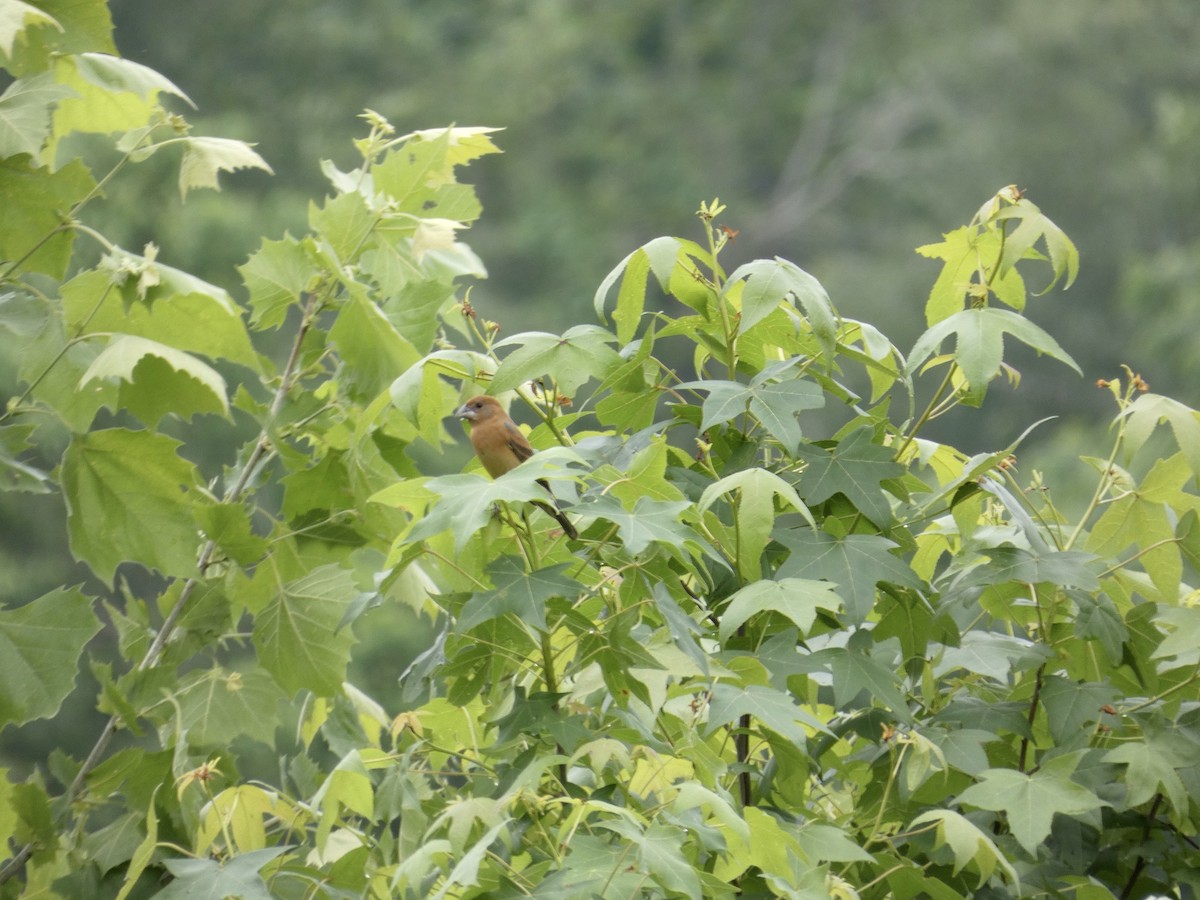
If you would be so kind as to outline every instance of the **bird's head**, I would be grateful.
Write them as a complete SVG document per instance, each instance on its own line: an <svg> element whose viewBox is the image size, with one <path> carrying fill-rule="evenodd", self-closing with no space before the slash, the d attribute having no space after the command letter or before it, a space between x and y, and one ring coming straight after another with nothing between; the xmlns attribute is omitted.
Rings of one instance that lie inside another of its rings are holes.
<svg viewBox="0 0 1200 900"><path fill-rule="evenodd" d="M493 396L478 396L467 401L455 411L454 416L475 423L486 420L494 415L502 413L502 408L500 404Z"/></svg>

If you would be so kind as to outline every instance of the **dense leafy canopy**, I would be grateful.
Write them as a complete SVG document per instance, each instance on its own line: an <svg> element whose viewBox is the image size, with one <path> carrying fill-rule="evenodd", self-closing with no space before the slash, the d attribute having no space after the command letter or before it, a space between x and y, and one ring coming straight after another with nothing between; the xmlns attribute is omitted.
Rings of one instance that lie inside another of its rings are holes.
<svg viewBox="0 0 1200 900"><path fill-rule="evenodd" d="M184 93L160 75L114 56L103 2L30 5L0 0L0 46L11 74L0 179L0 328L12 335L22 387L0 417L0 488L14 492L61 491L69 512L67 539L90 579L0 612L0 709L11 726L53 716L76 688L75 661L86 658L106 722L86 756L58 751L28 776L0 779L1 892L6 896L227 897L796 897L1123 896L1196 892L1200 741L1195 579L1200 561L1199 412L1156 393L1133 371L1101 383L1115 406L1113 442L1082 510L1061 511L1032 470L1021 484L1012 446L972 458L924 435L929 420L986 399L1013 340L1072 367L1070 355L1028 318L1027 276L1069 285L1079 265L1072 242L1016 188L1000 189L966 225L921 251L944 266L925 307L928 329L907 354L872 325L842 317L819 281L786 259L759 260L726 274L720 258L734 237L717 200L699 207L701 241L661 238L631 252L595 292L599 322L505 338L469 304L464 285L484 267L459 237L482 209L458 169L496 149L489 129L451 127L402 135L371 111L354 171L325 166L331 193L311 206L305 233L266 241L241 269L249 305L157 258L116 247L84 220L88 205L124 165L178 152L181 192L216 186L219 172L266 165L246 144L191 135L187 121L158 104ZM425 472L421 461L457 440L446 420L463 396L497 393L526 421L539 455L502 478ZM412 609L434 628L429 648L402 673L404 705L387 709L345 676L361 627ZM202 472L196 449L215 421L238 444L218 473ZM108 136L109 171L61 149L78 132ZM571 540L531 500L546 499L544 480L581 535ZM61 465L40 469L30 451L60 445ZM111 658L88 644L106 624L117 637ZM932 370L941 381L921 403L913 380ZM159 592L149 601L128 585L149 573ZM1157 430L1166 449L1149 462L1138 453ZM255 349L284 340L278 363Z"/></svg>

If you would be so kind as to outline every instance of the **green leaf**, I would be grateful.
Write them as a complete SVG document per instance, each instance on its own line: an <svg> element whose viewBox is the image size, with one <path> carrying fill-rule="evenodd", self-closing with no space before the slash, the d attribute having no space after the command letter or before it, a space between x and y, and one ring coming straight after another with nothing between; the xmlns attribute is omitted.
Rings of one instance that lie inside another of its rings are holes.
<svg viewBox="0 0 1200 900"><path fill-rule="evenodd" d="M329 339L334 343L346 365L340 383L364 398L372 399L388 387L399 372L404 372L419 360L420 354L405 338L400 335L376 305L355 292L342 308L329 332Z"/></svg>
<svg viewBox="0 0 1200 900"><path fill-rule="evenodd" d="M368 208L364 197L358 193L348 193L326 198L322 207L310 202L308 215L310 226L333 251L338 264L343 265L353 263L366 245L373 229L377 224L377 218Z"/></svg>
<svg viewBox="0 0 1200 900"><path fill-rule="evenodd" d="M625 509L613 498L603 497L585 507L588 515L617 524L619 535L628 553L638 555L655 543L671 546L700 545L700 540L697 534L679 521L680 514L692 505L686 501L659 501L644 497L639 498L631 511Z"/></svg>
<svg viewBox="0 0 1200 900"><path fill-rule="evenodd" d="M845 830L839 827L810 819L801 826L798 831L799 843L807 859L812 862L870 862L875 859Z"/></svg>
<svg viewBox="0 0 1200 900"><path fill-rule="evenodd" d="M962 310L965 296L979 265L979 259L987 248L977 247L978 230L968 225L943 234L943 242L916 247L917 253L928 258L943 260L944 265L932 288L925 307L926 326L933 326Z"/></svg>
<svg viewBox="0 0 1200 900"><path fill-rule="evenodd" d="M148 805L145 818L146 826L146 835L133 852L125 876L125 881L115 900L125 900L134 889L157 849L157 840L158 820L155 805L156 787Z"/></svg>
<svg viewBox="0 0 1200 900"><path fill-rule="evenodd" d="M1023 848L1032 856L1036 856L1038 847L1050 833L1052 821L1055 814L1071 816L1079 815L1109 804L1081 785L1072 781L1070 776L1078 762L1078 754L1067 754L1047 761L1042 768L1032 774L1027 774L1011 769L990 769L982 772L978 783L970 786L958 796L959 802L983 809L1005 812L1011 831Z"/></svg>
<svg viewBox="0 0 1200 900"><path fill-rule="evenodd" d="M156 900L222 900L229 897L236 897L240 900L272 900L273 894L259 872L262 867L289 849L285 844L239 854L221 862L208 859L164 859L163 864L174 878L164 889L153 895Z"/></svg>
<svg viewBox="0 0 1200 900"><path fill-rule="evenodd" d="M525 571L522 559L505 555L487 566L488 577L495 586L490 590L474 594L459 613L457 629L465 633L481 623L510 613L541 631L546 630L546 602L553 597L562 597L573 601L583 589L580 583L564 574L573 564L563 563L529 573Z"/></svg>
<svg viewBox="0 0 1200 900"><path fill-rule="evenodd" d="M1036 351L1058 360L1082 375L1080 368L1049 334L1016 312L988 307L963 310L933 325L919 338L909 355L905 372L914 373L941 345L949 336L954 335L956 340L955 360L961 368L969 387L976 390L984 388L999 373L1003 357L1003 338L1008 333Z"/></svg>
<svg viewBox="0 0 1200 900"><path fill-rule="evenodd" d="M549 375L562 393L572 397L582 384L592 378L602 381L622 362L619 354L609 346L616 341L615 336L599 326L581 325L570 329L561 336L540 332L528 332L499 342L494 346L498 349L515 344L522 345L503 359L493 378L491 390L497 392L511 390L525 382Z"/></svg>
<svg viewBox="0 0 1200 900"><path fill-rule="evenodd" d="M816 445L804 445L797 448L796 456L808 464L800 476L799 491L811 508L838 493L842 494L865 516L882 529L891 523L894 517L887 495L881 487L881 482L902 475L904 467L894 461L894 452L873 442L873 428L863 427L852 432L828 450Z"/></svg>
<svg viewBox="0 0 1200 900"><path fill-rule="evenodd" d="M795 578L785 578L778 581L757 581L737 591L731 598L720 619L720 638L723 643L745 622L755 614L766 611L778 612L796 624L802 635L806 635L815 621L818 609L836 612L842 605L841 599L834 591L834 586L826 582Z"/></svg>
<svg viewBox="0 0 1200 900"><path fill-rule="evenodd" d="M448 530L453 533L456 550L461 551L473 535L487 524L498 504L508 502L549 501L545 488L539 480L572 477L564 471L563 462L578 463L581 459L566 447L540 452L498 479L490 480L474 474L451 475L429 480L425 485L428 490L440 495L441 499L416 526L410 536L410 540L419 540ZM587 507L588 514L592 514L592 507Z"/></svg>
<svg viewBox="0 0 1200 900"><path fill-rule="evenodd" d="M33 168L26 156L0 160L0 198L6 212L0 219L0 260L23 260L19 270L45 273L59 280L65 274L71 255L75 231L69 228L59 229L65 215L96 186L91 174L83 163L75 159L54 171Z"/></svg>
<svg viewBox="0 0 1200 900"><path fill-rule="evenodd" d="M1046 676L1040 694L1041 701L1045 708L1047 724L1056 744L1063 746L1078 746L1078 742L1092 731L1096 722L1100 719L1103 707L1117 699L1118 693L1110 684L1090 682L1077 683L1061 676L1051 674Z"/></svg>
<svg viewBox="0 0 1200 900"><path fill-rule="evenodd" d="M62 25L52 16L43 11L20 0L6 0L0 6L0 47L6 56L12 57L14 42L18 36L22 36L27 28L36 25L53 25L60 33L64 30Z"/></svg>
<svg viewBox="0 0 1200 900"><path fill-rule="evenodd" d="M36 719L54 717L62 702L74 687L78 669L78 662L86 644L100 631L100 624L92 608L92 601L77 588L59 588L23 606L10 610L0 610L0 721L17 725Z"/></svg>
<svg viewBox="0 0 1200 900"><path fill-rule="evenodd" d="M751 468L722 478L705 489L697 505L698 511L703 514L719 496L736 492L737 557L739 569L747 580L755 580L761 576L761 558L775 523L774 503L776 497L780 497L795 509L815 528L816 524L807 508L791 486L776 474L761 468Z"/></svg>
<svg viewBox="0 0 1200 900"><path fill-rule="evenodd" d="M180 712L179 725L186 730L190 745L194 747L225 746L236 736L243 735L272 746L277 722L277 705L290 699L266 672L256 669L245 671L227 671L219 666L202 670L184 679L174 693Z"/></svg>
<svg viewBox="0 0 1200 900"><path fill-rule="evenodd" d="M207 538L215 543L225 553L241 566L249 566L259 561L267 551L268 543L265 538L253 532L249 512L243 504L237 502L213 503L197 510L197 522Z"/></svg>
<svg viewBox="0 0 1200 900"><path fill-rule="evenodd" d="M1027 258L1041 258L1033 248L1039 240L1043 241L1049 254L1053 270L1053 279L1041 293L1046 293L1065 277L1064 290L1072 286L1078 271L1079 257L1077 249L1061 229L1045 216L1037 206L1025 197L999 210L994 217L996 221L1019 220L1019 226L1006 234L1004 249L997 272L1002 278L1019 260Z"/></svg>
<svg viewBox="0 0 1200 900"><path fill-rule="evenodd" d="M1118 418L1126 417L1126 445L1136 450L1145 444L1151 434L1159 424L1168 423L1173 433L1180 451L1186 459L1193 475L1200 475L1200 413L1176 400L1156 394L1146 393L1138 397L1118 414Z"/></svg>
<svg viewBox="0 0 1200 900"><path fill-rule="evenodd" d="M354 573L335 564L328 564L315 569L308 575L282 586L278 593L255 618L253 635L260 662L289 696L302 689L311 690L319 696L330 697L340 693L354 638L349 629L338 628L346 611L362 594L355 584Z"/></svg>
<svg viewBox="0 0 1200 900"><path fill-rule="evenodd" d="M130 335L115 335L104 350L93 361L80 380L80 386L84 387L93 380L121 380L119 403L148 425L154 426L163 415L173 413L185 419L201 413L216 413L229 418L229 409L224 379L212 368L189 354L157 342Z"/></svg>
<svg viewBox="0 0 1200 900"><path fill-rule="evenodd" d="M239 309L225 291L156 262L154 266L159 285L147 289L144 300L137 298L135 288L119 289L114 285L112 272L106 269L93 269L78 275L62 286L63 311L67 329L72 335L105 334L127 334L164 344L177 350L201 354L212 360L229 360L258 372L261 368L259 357L252 345Z"/></svg>
<svg viewBox="0 0 1200 900"><path fill-rule="evenodd" d="M454 167L485 153L498 152L486 134L492 129L473 129L474 134L468 136L460 129L439 129L413 133L381 162L372 168L374 187L391 201L400 212L423 218L434 217L469 223L479 216L481 208L471 187L455 183Z"/></svg>
<svg viewBox="0 0 1200 900"><path fill-rule="evenodd" d="M867 706L873 700L878 701L899 718L910 723L913 719L905 696L899 691L895 674L873 659L858 650L845 647L830 647L812 654L808 661L809 665L824 668L832 677L835 701L840 709L848 708L864 691L868 696Z"/></svg>
<svg viewBox="0 0 1200 900"><path fill-rule="evenodd" d="M737 686L726 682L718 682L713 688L705 734L710 736L716 729L738 720L744 715L749 715L771 730L801 748L807 744L807 733L803 725L820 732L831 734L825 724L815 716L795 704L790 696L784 692L760 685Z"/></svg>
<svg viewBox="0 0 1200 900"><path fill-rule="evenodd" d="M0 159L25 153L36 158L50 134L52 109L58 101L73 94L69 88L55 83L49 72L14 81L0 96ZM3 26L4 13L0 9L0 32Z"/></svg>
<svg viewBox="0 0 1200 900"><path fill-rule="evenodd" d="M53 116L53 135L60 136L74 132L107 134L132 131L154 122L159 102L159 95L164 93L178 96L191 105L190 99L169 80L154 70L130 60L106 53L89 53L56 57L54 70L56 81L71 89L74 95L59 102ZM47 156L54 151L56 142L52 141L47 150Z"/></svg>
<svg viewBox="0 0 1200 900"><path fill-rule="evenodd" d="M1145 803L1161 791L1170 802L1172 808L1180 818L1186 816L1189 806L1189 793L1177 770L1195 767L1200 747L1195 741L1182 734L1150 732L1145 741L1131 741L1108 751L1104 756L1105 761L1126 765L1125 780L1130 789L1126 800L1128 807L1134 807Z"/></svg>
<svg viewBox="0 0 1200 900"><path fill-rule="evenodd" d="M316 268L302 244L293 238L286 236L278 241L264 240L261 246L239 270L250 294L251 324L260 329L278 328L284 321L288 308L299 303L300 296L310 285L316 274Z"/></svg>
<svg viewBox="0 0 1200 900"><path fill-rule="evenodd" d="M988 835L959 813L949 810L932 810L917 817L910 825L910 829L915 831L927 823L937 823L936 832L939 844L949 847L954 857L953 873L957 875L967 864L974 862L980 877L977 887L982 887L999 865L1011 883L1019 884L1019 879L1015 870Z"/></svg>
<svg viewBox="0 0 1200 900"><path fill-rule="evenodd" d="M775 539L792 551L776 573L778 578L797 577L827 580L837 586L837 593L845 602L846 613L852 624L863 622L874 606L877 583L884 582L920 590L923 584L910 567L890 551L898 545L878 535L851 535L839 539L820 531L804 528L776 529Z"/></svg>
<svg viewBox="0 0 1200 900"><path fill-rule="evenodd" d="M973 585L1015 583L1031 584L1047 583L1059 586L1073 586L1088 591L1098 590L1100 586L1095 570L1098 556L1081 551L1054 551L1049 549L1039 552L1011 546L984 548L980 552L987 560L971 571L965 581Z"/></svg>
<svg viewBox="0 0 1200 900"><path fill-rule="evenodd" d="M838 319L828 294L817 279L790 261L777 257L772 260L757 260L738 267L729 277L722 290L723 297L727 297L733 288L744 283L741 290L741 318L738 331L744 333L776 309L782 302L795 300L803 308L812 329L826 355L831 357L836 345Z"/></svg>
<svg viewBox="0 0 1200 900"><path fill-rule="evenodd" d="M179 441L146 431L108 429L75 436L63 457L62 480L67 509L71 549L75 556L90 565L97 576L110 585L117 566L128 560L171 576L195 576L199 537L192 512L198 479L194 465L178 456Z"/></svg>
<svg viewBox="0 0 1200 900"><path fill-rule="evenodd" d="M20 41L15 41L8 68L16 75L25 75L52 67L56 58L63 55L94 51L113 54L117 52L112 36L113 25L106 0L39 0L38 5L42 14L53 16L54 22L47 22L39 16L35 22L25 22ZM5 0L5 6L9 14L14 12L22 16L23 3L13 9L12 4L20 0Z"/></svg>
<svg viewBox="0 0 1200 900"><path fill-rule="evenodd" d="M743 415L752 414L790 453L794 453L802 438L802 432L797 417L801 411L822 408L825 404L825 394L815 382L802 378L775 380L781 372L769 368L757 376L748 384L730 381L712 380L690 382L679 385L680 389L689 388L708 391L708 395L703 404L702 431L723 424Z"/></svg>
<svg viewBox="0 0 1200 900"><path fill-rule="evenodd" d="M274 175L273 170L249 144L238 140L214 137L189 137L184 138L184 152L180 170L179 183L181 198L185 200L189 190L197 188L220 190L218 175L222 171L231 172L243 169L258 169Z"/></svg>

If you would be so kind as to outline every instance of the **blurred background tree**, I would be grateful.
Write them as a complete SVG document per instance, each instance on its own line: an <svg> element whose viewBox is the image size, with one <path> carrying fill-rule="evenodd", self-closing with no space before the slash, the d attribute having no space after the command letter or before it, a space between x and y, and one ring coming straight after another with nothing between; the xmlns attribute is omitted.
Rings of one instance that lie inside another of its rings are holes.
<svg viewBox="0 0 1200 900"><path fill-rule="evenodd" d="M155 240L163 260L240 294L236 270L262 238L301 228L309 200L326 192L319 159L348 164L364 106L378 110L404 131L448 124L504 126L498 140L508 155L484 159L473 171L486 212L467 238L490 270L471 301L508 334L528 329L559 330L592 318L591 293L613 265L651 236L682 232L700 200L720 196L740 232L728 264L777 254L796 261L822 280L842 313L879 325L903 348L923 330L922 306L938 267L914 253L1006 183L1015 183L1048 210L1081 249L1083 270L1073 289L1033 312L1085 369L1085 381L1048 362L1023 359L1026 380L1016 391L995 390L986 415L965 409L932 433L969 450L1002 447L1043 415L1073 416L1037 436L1063 445L1062 459L1087 452L1104 399L1090 384L1128 362L1158 390L1196 406L1200 389L1195 336L1174 326L1200 304L1200 23L1193 0L1124 4L1072 0L937 4L898 0L754 0L647 0L634 4L549 0L212 0L197 4L112 0L121 54L168 75L194 99L197 130L252 141L276 172L228 176L223 193L198 192L181 204L168 161L153 160L124 174L104 204L102 229L133 250ZM5 559L0 560L0 591L20 603L71 577L56 499L0 494ZM382 697L395 682L395 662L372 675L370 644L356 655L364 687ZM1044 444L1035 457L1042 466L1056 454ZM1103 216L1117 197L1125 214Z"/></svg>

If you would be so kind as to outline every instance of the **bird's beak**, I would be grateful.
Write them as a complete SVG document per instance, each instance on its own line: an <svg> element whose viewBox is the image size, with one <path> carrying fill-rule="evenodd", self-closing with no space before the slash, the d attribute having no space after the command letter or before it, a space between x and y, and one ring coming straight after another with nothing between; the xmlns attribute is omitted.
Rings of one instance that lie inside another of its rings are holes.
<svg viewBox="0 0 1200 900"><path fill-rule="evenodd" d="M463 404L453 413L454 417L462 419L473 420L475 416L475 411L469 408L468 404Z"/></svg>

